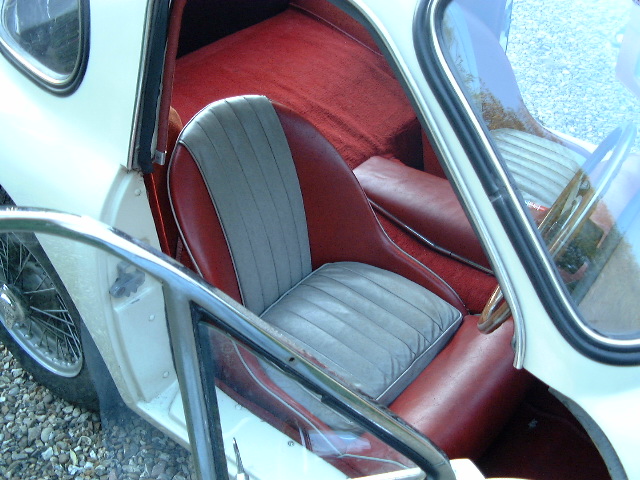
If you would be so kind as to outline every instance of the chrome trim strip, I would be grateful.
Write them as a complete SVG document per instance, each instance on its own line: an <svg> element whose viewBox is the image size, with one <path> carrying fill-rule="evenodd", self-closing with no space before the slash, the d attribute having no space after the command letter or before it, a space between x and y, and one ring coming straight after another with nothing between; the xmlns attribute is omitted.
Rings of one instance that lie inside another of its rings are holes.
<svg viewBox="0 0 640 480"><path fill-rule="evenodd" d="M214 426L208 424L207 407L204 394L207 387L202 377L197 359L196 340L192 324L187 327L184 316L191 313L191 304L199 305L213 317L215 324L208 323L258 352L320 395L326 403L335 407L383 441L388 443L423 469L434 479L455 480L455 474L445 454L415 429L396 418L394 414L347 388L289 346L276 329L166 255L116 229L90 218L46 210L11 207L0 209L0 231L27 231L59 236L90 245L126 261L162 282L166 289L169 331L173 348L176 355L176 361L192 448L197 472L205 478L215 478L215 460L209 446L222 447L212 442L209 434ZM180 292L169 291L177 285L183 286Z"/></svg>
<svg viewBox="0 0 640 480"><path fill-rule="evenodd" d="M392 220L395 223L415 236L428 247L442 254L481 271L487 274L493 275L493 271L477 263L440 246L421 234L373 201L369 200L370 204L377 210L385 216Z"/></svg>
<svg viewBox="0 0 640 480"><path fill-rule="evenodd" d="M499 176L501 181L506 187L511 198L516 198L513 188L507 179L506 175L488 138L485 134L479 121L476 117L472 107L466 98L446 60L438 33L436 13L439 8L445 8L444 2L448 4L450 0L432 0L427 7L429 35L433 41L434 49L437 55L438 62L450 85L455 92L459 102L463 107L468 117L473 125ZM509 274L499 255L497 246L491 239L485 227L476 223L486 240L484 244L495 268L494 273L498 280L508 304L512 307L514 322L515 355L514 362L514 368L522 368L524 364L525 350L525 332L522 313L514 291L509 280ZM516 201L519 206L518 211L523 223L530 231L531 227L523 209Z"/></svg>

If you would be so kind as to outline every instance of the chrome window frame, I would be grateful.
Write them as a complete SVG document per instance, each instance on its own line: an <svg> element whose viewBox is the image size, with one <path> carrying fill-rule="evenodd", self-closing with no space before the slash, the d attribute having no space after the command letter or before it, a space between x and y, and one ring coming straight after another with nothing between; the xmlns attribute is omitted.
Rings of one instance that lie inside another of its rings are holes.
<svg viewBox="0 0 640 480"><path fill-rule="evenodd" d="M78 53L73 70L68 74L61 74L48 68L29 53L25 51L6 29L4 23L0 17L0 53L20 71L39 86L55 94L63 96L72 94L82 82L88 61L90 28L89 0L77 0L78 4L79 28L79 38ZM3 1L0 7L5 6Z"/></svg>
<svg viewBox="0 0 640 480"><path fill-rule="evenodd" d="M577 306L566 288L538 230L530 216L523 207L524 203L509 181L509 175L500 160L498 150L475 107L467 100L453 70L447 49L443 47L444 34L441 23L446 7L451 0L420 0L416 13L413 29L415 46L420 65L427 81L442 104L451 123L458 126L461 141L487 194L491 199L497 213L550 317L564 338L576 349L590 358L609 364L620 365L640 365L640 338L630 339L617 339L604 336L590 328L583 319Z"/></svg>
<svg viewBox="0 0 640 480"><path fill-rule="evenodd" d="M29 232L53 235L92 246L134 266L162 283L166 303L170 341L184 406L188 432L196 471L198 478L227 479L228 475L221 437L215 390L215 380L212 375L205 375L212 367L210 358L201 358L205 341L209 341L208 328L215 328L269 361L319 396L323 401L402 454L424 471L430 479L455 480L456 476L446 455L427 438L386 409L350 389L326 373L283 341L277 330L173 259L124 233L90 218L47 210L14 207L0 208L0 231Z"/></svg>

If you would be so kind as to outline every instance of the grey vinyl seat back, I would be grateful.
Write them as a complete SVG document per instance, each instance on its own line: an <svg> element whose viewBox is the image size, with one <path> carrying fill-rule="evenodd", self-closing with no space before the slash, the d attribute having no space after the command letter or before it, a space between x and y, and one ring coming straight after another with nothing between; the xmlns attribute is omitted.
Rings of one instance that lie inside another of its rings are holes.
<svg viewBox="0 0 640 480"><path fill-rule="evenodd" d="M306 220L300 188L293 161L284 132L270 101L264 97L254 96L223 100L199 113L196 121L189 122L180 140L187 148L197 163L213 202L225 235L235 269L243 302L248 309L259 315L282 295L312 271Z"/></svg>
<svg viewBox="0 0 640 480"><path fill-rule="evenodd" d="M244 305L279 329L304 351L345 381L386 405L395 399L420 373L444 346L460 324L462 313L425 288L399 275L373 266L355 262L329 263L312 272L310 247L303 197L291 152L279 118L270 101L264 97L248 96L219 101L202 110L185 128L179 140L193 157L205 182L226 237ZM275 384L284 386L287 382L277 372L267 371ZM315 402L312 398L294 394L301 405ZM325 423L336 425L335 419L325 419Z"/></svg>

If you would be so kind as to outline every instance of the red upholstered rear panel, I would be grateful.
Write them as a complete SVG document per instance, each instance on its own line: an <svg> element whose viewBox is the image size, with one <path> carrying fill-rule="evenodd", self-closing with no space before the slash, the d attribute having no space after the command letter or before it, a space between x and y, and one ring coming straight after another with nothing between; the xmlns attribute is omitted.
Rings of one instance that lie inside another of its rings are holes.
<svg viewBox="0 0 640 480"><path fill-rule="evenodd" d="M303 12L290 8L283 13L202 48L177 60L172 104L185 121L213 101L232 96L248 94L262 94L291 108L315 125L336 148L352 168L374 155L390 153L410 164L421 165L422 151L420 126L404 93L381 55L325 23L309 16Z"/></svg>

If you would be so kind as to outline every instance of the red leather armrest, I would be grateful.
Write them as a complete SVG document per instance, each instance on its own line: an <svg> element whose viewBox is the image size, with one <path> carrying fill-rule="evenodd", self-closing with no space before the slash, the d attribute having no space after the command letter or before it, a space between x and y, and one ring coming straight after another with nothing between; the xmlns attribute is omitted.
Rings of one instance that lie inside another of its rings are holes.
<svg viewBox="0 0 640 480"><path fill-rule="evenodd" d="M398 160L376 156L371 158L353 170L370 200L405 226L410 228L437 245L462 257L489 268L489 263L475 234L448 180L430 174L407 166Z"/></svg>

